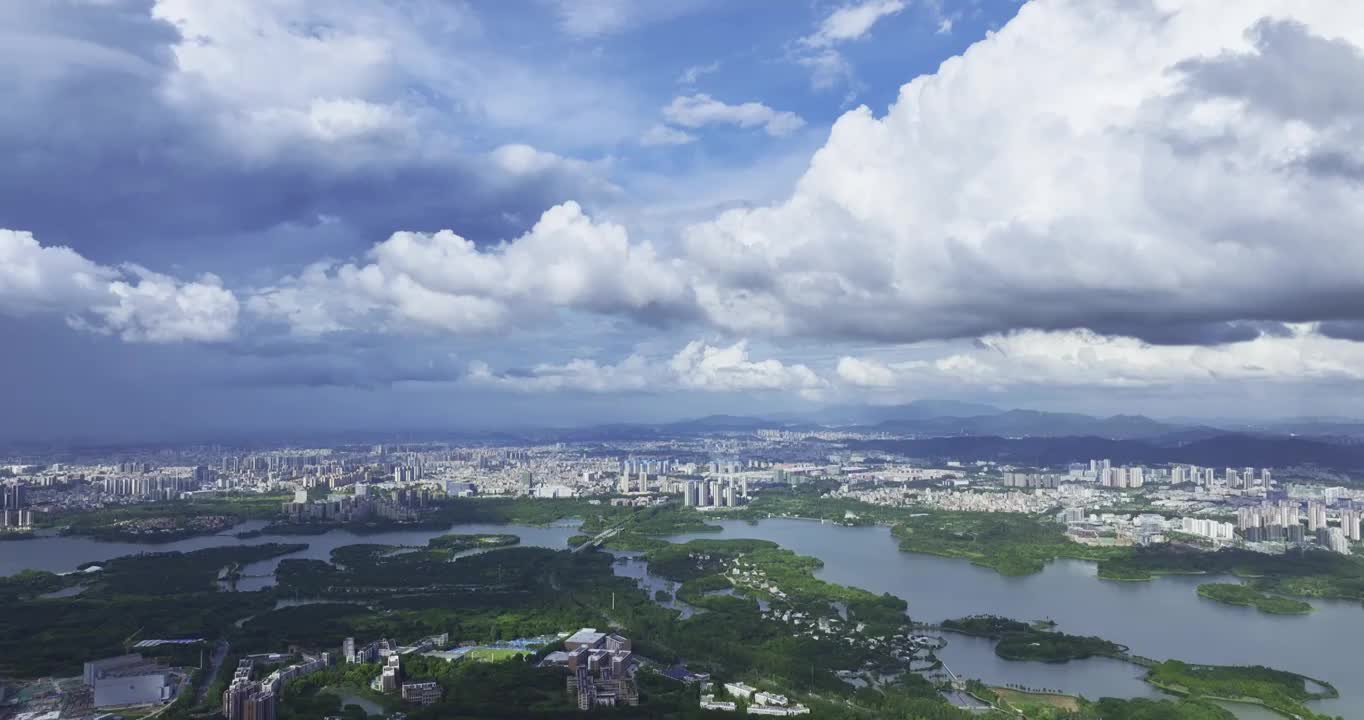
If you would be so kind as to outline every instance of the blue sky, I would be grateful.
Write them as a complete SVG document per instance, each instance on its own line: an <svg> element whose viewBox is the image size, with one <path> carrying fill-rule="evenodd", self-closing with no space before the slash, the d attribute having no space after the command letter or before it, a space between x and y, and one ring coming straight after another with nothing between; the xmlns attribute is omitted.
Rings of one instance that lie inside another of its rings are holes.
<svg viewBox="0 0 1364 720"><path fill-rule="evenodd" d="M1349 414L1361 396L1364 361L1363 203L1364 25L1356 9L1329 3L1176 1L700 0L340 1L70 0L0 8L0 210L0 368L12 388L0 438L152 438L288 430L462 428L810 411L821 406L951 398L1100 413L1257 416Z"/></svg>

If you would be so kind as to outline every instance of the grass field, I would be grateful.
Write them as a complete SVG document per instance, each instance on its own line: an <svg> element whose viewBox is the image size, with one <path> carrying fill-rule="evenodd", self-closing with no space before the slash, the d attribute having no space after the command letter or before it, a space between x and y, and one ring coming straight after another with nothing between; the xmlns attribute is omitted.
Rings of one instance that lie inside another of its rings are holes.
<svg viewBox="0 0 1364 720"><path fill-rule="evenodd" d="M1012 705L1049 705L1068 712L1076 712L1080 710L1080 704L1077 698L1069 695L1025 692L1002 687L990 687L1002 700Z"/></svg>
<svg viewBox="0 0 1364 720"><path fill-rule="evenodd" d="M464 654L464 659L475 661L488 662L493 662L505 660L516 657L520 655L527 655L531 654L529 651L506 648L473 648Z"/></svg>

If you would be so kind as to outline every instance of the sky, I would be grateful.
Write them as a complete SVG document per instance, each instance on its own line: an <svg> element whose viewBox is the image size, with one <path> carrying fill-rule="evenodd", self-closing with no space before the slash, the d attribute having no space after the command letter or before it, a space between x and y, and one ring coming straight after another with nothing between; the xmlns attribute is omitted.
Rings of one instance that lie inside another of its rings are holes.
<svg viewBox="0 0 1364 720"><path fill-rule="evenodd" d="M1189 417L1360 416L1364 371L1364 5L1323 0L603 0L331 0L44 0L0 5L0 374L6 381L0 440L166 440L290 432L451 430L668 420L716 413L797 416L825 407L952 399L1040 409Z"/></svg>

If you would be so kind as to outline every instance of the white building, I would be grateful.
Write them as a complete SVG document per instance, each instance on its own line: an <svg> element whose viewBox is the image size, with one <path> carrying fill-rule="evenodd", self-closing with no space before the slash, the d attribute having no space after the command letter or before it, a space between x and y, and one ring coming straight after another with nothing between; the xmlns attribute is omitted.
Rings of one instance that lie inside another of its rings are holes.
<svg viewBox="0 0 1364 720"><path fill-rule="evenodd" d="M1195 535L1219 541L1230 541L1234 539L1234 525L1204 518L1196 518L1184 517L1179 520L1180 531L1187 534Z"/></svg>

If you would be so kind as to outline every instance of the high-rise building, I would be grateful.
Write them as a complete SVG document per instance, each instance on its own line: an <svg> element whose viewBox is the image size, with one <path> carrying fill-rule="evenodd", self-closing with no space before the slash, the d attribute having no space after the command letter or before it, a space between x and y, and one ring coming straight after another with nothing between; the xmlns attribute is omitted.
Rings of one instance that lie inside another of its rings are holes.
<svg viewBox="0 0 1364 720"><path fill-rule="evenodd" d="M276 698L275 693L269 690L260 690L246 697L243 720L275 720L276 714Z"/></svg>
<svg viewBox="0 0 1364 720"><path fill-rule="evenodd" d="M564 642L568 654L565 663L569 671L568 690L575 695L579 710L587 710L600 706L610 707L624 705L633 706L638 704L638 690L634 681L634 670L637 663L632 651L630 640L621 636L597 632L589 628L584 628Z"/></svg>
<svg viewBox="0 0 1364 720"><path fill-rule="evenodd" d="M1349 540L1355 542L1359 542L1361 538L1361 513L1357 510L1350 509L1342 511L1341 516L1341 529L1344 536Z"/></svg>
<svg viewBox="0 0 1364 720"><path fill-rule="evenodd" d="M247 700L256 691L256 684L247 678L238 676L223 693L222 706L222 714L226 720L244 720Z"/></svg>
<svg viewBox="0 0 1364 720"><path fill-rule="evenodd" d="M27 496L27 485L16 480L8 483L0 484L0 510L15 510L27 507L28 503Z"/></svg>
<svg viewBox="0 0 1364 720"><path fill-rule="evenodd" d="M384 666L379 676L374 679L372 686L374 690L384 693L392 693L398 690L401 679L401 656L394 653L386 657Z"/></svg>
<svg viewBox="0 0 1364 720"><path fill-rule="evenodd" d="M1340 528L1331 527L1328 532L1326 545L1331 551L1342 554L1349 555L1350 549L1348 540Z"/></svg>
<svg viewBox="0 0 1364 720"><path fill-rule="evenodd" d="M1307 529L1309 533L1314 533L1327 526L1325 505L1315 502L1309 502L1307 510L1308 518L1308 525Z"/></svg>

